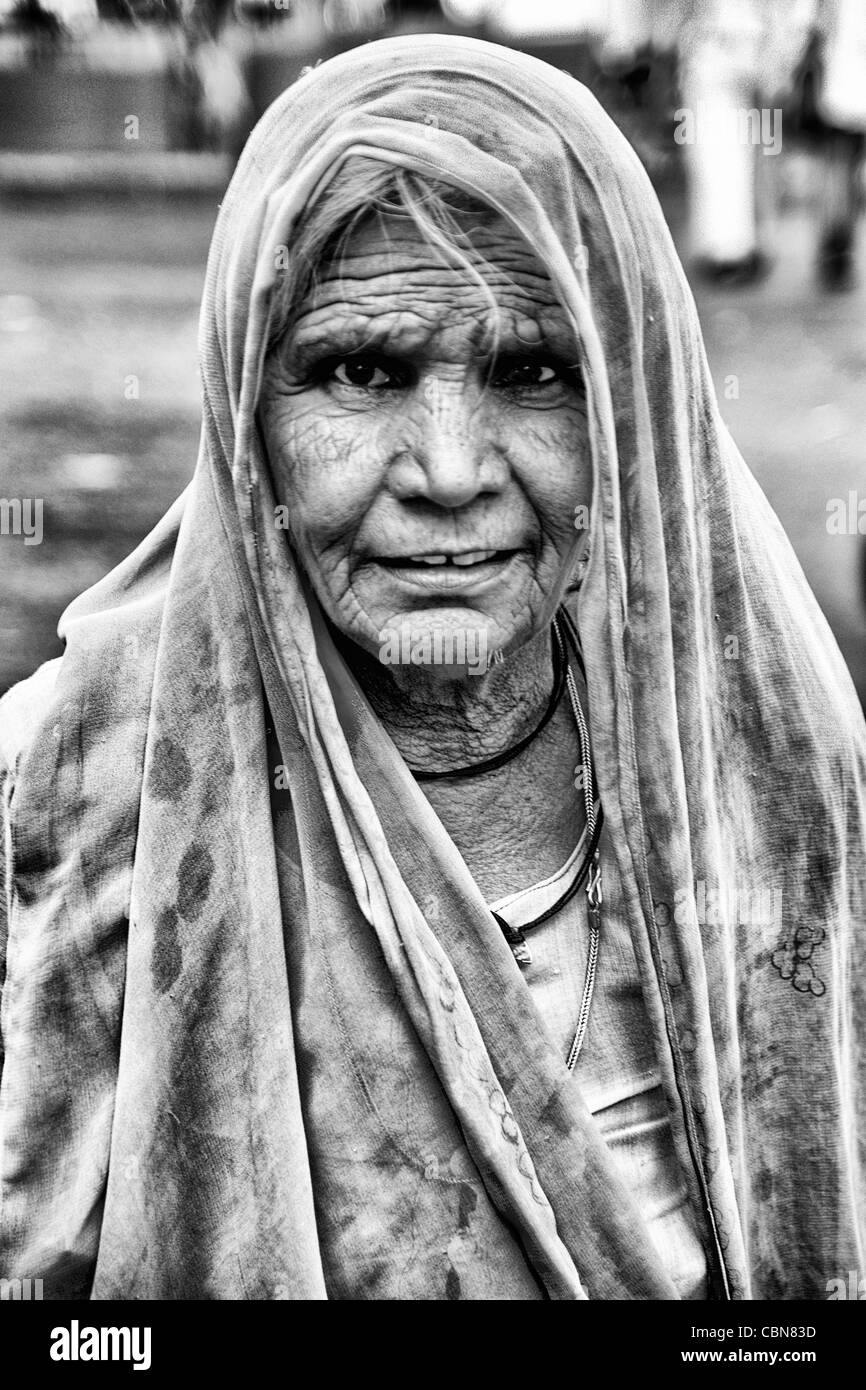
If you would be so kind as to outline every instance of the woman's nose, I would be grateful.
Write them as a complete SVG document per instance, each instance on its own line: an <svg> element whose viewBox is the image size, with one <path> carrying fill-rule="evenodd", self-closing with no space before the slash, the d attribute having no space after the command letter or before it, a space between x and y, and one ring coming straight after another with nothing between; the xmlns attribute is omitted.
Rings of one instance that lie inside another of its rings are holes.
<svg viewBox="0 0 866 1390"><path fill-rule="evenodd" d="M406 440L392 466L391 488L401 500L421 497L444 508L451 509L467 505L482 493L498 490L504 482L505 464L491 437L489 411L459 383L439 383L432 379L424 383L402 423L406 431Z"/></svg>

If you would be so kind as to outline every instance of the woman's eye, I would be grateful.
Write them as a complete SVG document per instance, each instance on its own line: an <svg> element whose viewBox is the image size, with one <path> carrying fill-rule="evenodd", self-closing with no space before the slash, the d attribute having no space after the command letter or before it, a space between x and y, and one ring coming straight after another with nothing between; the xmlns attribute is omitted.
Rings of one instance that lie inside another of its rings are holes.
<svg viewBox="0 0 866 1390"><path fill-rule="evenodd" d="M494 385L514 388L545 386L560 379L560 374L555 367L547 363L528 358L497 365L492 377Z"/></svg>
<svg viewBox="0 0 866 1390"><path fill-rule="evenodd" d="M370 388L375 389L399 384L394 373L388 371L375 359L359 356L339 361L332 369L332 377L341 384L361 388Z"/></svg>

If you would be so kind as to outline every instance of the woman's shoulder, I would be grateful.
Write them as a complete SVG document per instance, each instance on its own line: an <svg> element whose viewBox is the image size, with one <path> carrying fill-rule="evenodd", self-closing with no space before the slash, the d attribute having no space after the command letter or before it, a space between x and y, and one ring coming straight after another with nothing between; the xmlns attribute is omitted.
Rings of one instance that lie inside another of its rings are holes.
<svg viewBox="0 0 866 1390"><path fill-rule="evenodd" d="M0 775L14 775L19 764L39 732L52 700L62 658L55 658L44 663L29 677L13 685L0 699Z"/></svg>
<svg viewBox="0 0 866 1390"><path fill-rule="evenodd" d="M86 901L92 903L103 893L125 902L134 848L159 626L157 609L145 616L130 609L102 612L70 630L64 655L45 664L0 699L0 830L5 846L5 867L0 863L0 888L11 927L14 904L20 933L63 904L81 904L81 880L87 885Z"/></svg>
<svg viewBox="0 0 866 1390"><path fill-rule="evenodd" d="M58 631L66 646L63 655L44 664L30 677L12 687L0 700L0 767L17 779L25 771L40 780L51 779L58 760L85 762L88 766L135 749L142 742L149 712L154 669L173 554L186 497L183 493L154 529L123 562L75 599L60 617Z"/></svg>
<svg viewBox="0 0 866 1390"><path fill-rule="evenodd" d="M79 621L68 633L65 654L40 666L34 674L11 688L0 700L0 779L6 786L7 807L14 796L17 818L35 825L46 817L53 819L61 801L69 812L114 800L125 803L136 795L142 769L160 624L158 604L145 614L130 608L96 614L91 621Z"/></svg>

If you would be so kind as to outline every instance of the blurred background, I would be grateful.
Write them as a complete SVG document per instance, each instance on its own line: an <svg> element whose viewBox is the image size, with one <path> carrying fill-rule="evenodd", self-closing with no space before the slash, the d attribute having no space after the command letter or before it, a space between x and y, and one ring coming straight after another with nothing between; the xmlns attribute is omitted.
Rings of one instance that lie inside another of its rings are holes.
<svg viewBox="0 0 866 1390"><path fill-rule="evenodd" d="M587 83L637 149L659 194L695 292L722 414L786 528L866 702L866 253L862 233L864 131L866 127L866 0L427 0L0 0L0 692L61 650L55 629L64 605L126 555L160 517L193 474L198 440L197 316L208 246L220 199L247 133L270 102L310 64L375 37L424 30L470 33L532 52Z"/></svg>

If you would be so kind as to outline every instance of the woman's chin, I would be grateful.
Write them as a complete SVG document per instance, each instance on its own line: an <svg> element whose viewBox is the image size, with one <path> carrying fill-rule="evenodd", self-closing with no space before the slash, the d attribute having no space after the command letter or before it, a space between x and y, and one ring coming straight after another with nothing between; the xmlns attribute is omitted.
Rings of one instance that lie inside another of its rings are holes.
<svg viewBox="0 0 866 1390"><path fill-rule="evenodd" d="M452 589L449 576L443 582L429 581L426 575L416 581L387 573L380 577L385 582L355 587L352 630L344 629L347 635L370 651L395 636L400 638L403 650L412 642L423 643L426 638L456 644L483 641L492 656L514 650L531 638L538 627L534 621L544 607L544 598L526 564L511 563L497 585L484 578L477 589L468 582L464 588L459 578ZM363 636L357 613L364 613Z"/></svg>
<svg viewBox="0 0 866 1390"><path fill-rule="evenodd" d="M500 663L508 652L522 645L532 634L523 622L515 624L512 610L500 614L467 604L453 604L420 608L394 607L378 626L376 652L379 661L386 665L406 665L426 668L443 680L461 679L468 674L481 674L494 664ZM518 612L526 613L525 605Z"/></svg>

